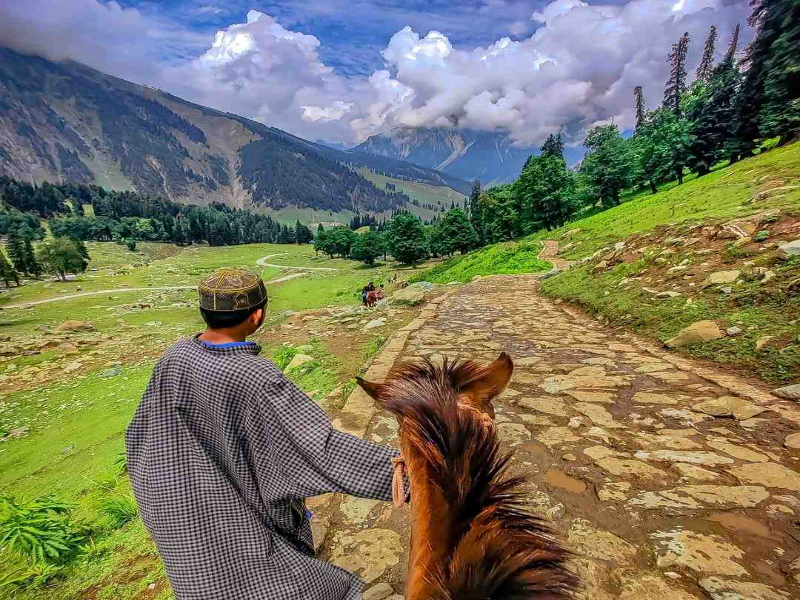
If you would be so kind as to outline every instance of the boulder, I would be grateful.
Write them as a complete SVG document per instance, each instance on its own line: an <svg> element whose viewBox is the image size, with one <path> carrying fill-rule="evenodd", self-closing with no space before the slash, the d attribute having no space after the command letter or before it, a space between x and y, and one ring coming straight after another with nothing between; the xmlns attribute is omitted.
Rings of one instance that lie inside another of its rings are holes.
<svg viewBox="0 0 800 600"><path fill-rule="evenodd" d="M772 394L782 398L791 400L800 401L800 384L796 384L794 385L790 385L775 389L772 390Z"/></svg>
<svg viewBox="0 0 800 600"><path fill-rule="evenodd" d="M794 433L787 435L784 441L784 446L788 448L795 449L800 449L800 432Z"/></svg>
<svg viewBox="0 0 800 600"><path fill-rule="evenodd" d="M711 398L695 405L690 408L694 411L716 417L733 417L739 420L745 420L753 417L767 410L767 407L758 406L742 398L733 396L724 396L717 398Z"/></svg>
<svg viewBox="0 0 800 600"><path fill-rule="evenodd" d="M662 291L656 294L657 299L658 298L674 298L679 297L682 295L680 293L673 291Z"/></svg>
<svg viewBox="0 0 800 600"><path fill-rule="evenodd" d="M379 318L370 321L365 325L364 330L368 330L385 326L386 322L385 318Z"/></svg>
<svg viewBox="0 0 800 600"><path fill-rule="evenodd" d="M55 330L57 332L87 332L96 331L95 327L91 323L74 320L67 320L58 325Z"/></svg>
<svg viewBox="0 0 800 600"><path fill-rule="evenodd" d="M770 342L774 339L774 336L763 336L756 341L755 345L756 351L760 351Z"/></svg>
<svg viewBox="0 0 800 600"><path fill-rule="evenodd" d="M707 277L702 286L703 288L715 285L721 285L735 282L741 276L741 271L737 270L731 270L727 271L719 271L711 274Z"/></svg>
<svg viewBox="0 0 800 600"><path fill-rule="evenodd" d="M83 365L82 363L76 361L68 364L64 367L64 372L67 373L71 373L80 369L84 366Z"/></svg>
<svg viewBox="0 0 800 600"><path fill-rule="evenodd" d="M734 336L739 335L743 333L743 330L738 327L734 326L726 329L726 334L729 336Z"/></svg>
<svg viewBox="0 0 800 600"><path fill-rule="evenodd" d="M677 336L665 342L666 346L670 348L677 348L692 344L701 343L722 338L724 335L722 331L714 321L708 320L696 322L680 331Z"/></svg>
<svg viewBox="0 0 800 600"><path fill-rule="evenodd" d="M409 287L395 291L392 296L393 302L400 305L414 306L422 303L425 298L424 290L418 287L410 287Z"/></svg>
<svg viewBox="0 0 800 600"><path fill-rule="evenodd" d="M606 260L603 260L593 267L592 272L593 273L595 274L600 273L604 271L608 268L609 264Z"/></svg>
<svg viewBox="0 0 800 600"><path fill-rule="evenodd" d="M308 355L304 354L296 354L286 368L285 371L290 371L306 363L314 360L314 358Z"/></svg>
<svg viewBox="0 0 800 600"><path fill-rule="evenodd" d="M678 277L684 274L688 270L688 266L679 265L671 268L667 270L666 275L666 279L673 279Z"/></svg>
<svg viewBox="0 0 800 600"><path fill-rule="evenodd" d="M778 254L783 258L790 258L794 256L800 256L800 239L780 245L778 248Z"/></svg>
<svg viewBox="0 0 800 600"><path fill-rule="evenodd" d="M408 287L415 287L423 289L423 290L427 291L431 290L435 288L435 284L425 281L421 281L409 285Z"/></svg>
<svg viewBox="0 0 800 600"><path fill-rule="evenodd" d="M0 356L15 356L21 353L20 348L14 345L10 344L0 344Z"/></svg>

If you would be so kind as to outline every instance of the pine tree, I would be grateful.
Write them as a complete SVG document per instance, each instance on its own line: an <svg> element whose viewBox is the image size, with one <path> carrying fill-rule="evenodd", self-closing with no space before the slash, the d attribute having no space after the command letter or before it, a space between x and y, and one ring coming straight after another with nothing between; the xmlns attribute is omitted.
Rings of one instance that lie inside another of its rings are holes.
<svg viewBox="0 0 800 600"><path fill-rule="evenodd" d="M27 272L28 272L37 279L41 278L42 268L37 261L34 252L31 240L26 238L23 245L23 254Z"/></svg>
<svg viewBox="0 0 800 600"><path fill-rule="evenodd" d="M19 283L19 279L16 271L8 261L3 251L0 249L0 277L4 282L7 289L12 280L18 287Z"/></svg>
<svg viewBox="0 0 800 600"><path fill-rule="evenodd" d="M800 135L800 0L780 0L768 2L770 14L780 32L777 38L770 47L770 54L765 66L766 72L764 80L764 104L759 115L762 137L779 136L779 145L785 144Z"/></svg>
<svg viewBox="0 0 800 600"><path fill-rule="evenodd" d="M560 131L555 135L551 133L541 148L541 156L551 156L563 159L563 155L564 145ZM532 156L526 162L526 166L530 164Z"/></svg>
<svg viewBox="0 0 800 600"><path fill-rule="evenodd" d="M482 245L484 239L480 201L481 193L481 182L476 178L473 182L472 190L469 199L469 218L478 237L478 245Z"/></svg>
<svg viewBox="0 0 800 600"><path fill-rule="evenodd" d="M23 243L16 231L12 230L8 235L8 244L7 249L9 257L16 271L28 275L24 253Z"/></svg>
<svg viewBox="0 0 800 600"><path fill-rule="evenodd" d="M748 24L756 29L756 37L748 46L740 63L744 71L744 76L735 99L736 117L732 125L732 139L728 146L732 162L751 155L762 137L760 126L760 117L766 100L765 85L768 73L768 63L771 57L773 45L777 42L781 34L781 17L780 4L786 4L788 0L753 0L753 11L748 20Z"/></svg>
<svg viewBox="0 0 800 600"><path fill-rule="evenodd" d="M680 115L681 107L681 98L686 89L686 81L687 73L685 65L686 61L686 56L690 39L688 32L685 32L676 44L673 44L672 49L666 60L670 63L670 76L665 86L663 105L664 107L672 110L676 115Z"/></svg>
<svg viewBox="0 0 800 600"><path fill-rule="evenodd" d="M696 79L706 82L710 80L714 65L715 46L717 37L717 31L716 26L712 25L708 36L706 40L701 60L696 73Z"/></svg>
<svg viewBox="0 0 800 600"><path fill-rule="evenodd" d="M729 61L732 65L734 63L736 52L738 51L738 47L740 34L740 24L737 23L733 33L723 62Z"/></svg>
<svg viewBox="0 0 800 600"><path fill-rule="evenodd" d="M634 88L636 123L636 130L638 130L644 122L646 113L645 103L644 99L642 86L637 86Z"/></svg>

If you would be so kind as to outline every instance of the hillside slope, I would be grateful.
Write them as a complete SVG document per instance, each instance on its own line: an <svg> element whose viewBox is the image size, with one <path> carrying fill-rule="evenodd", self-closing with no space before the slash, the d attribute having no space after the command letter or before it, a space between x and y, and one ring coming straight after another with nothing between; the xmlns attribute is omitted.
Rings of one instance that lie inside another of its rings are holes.
<svg viewBox="0 0 800 600"><path fill-rule="evenodd" d="M780 247L800 238L800 144L794 144L745 160L679 186L669 185L655 195L641 194L617 207L572 222L552 232L541 231L522 240L527 243L547 239L559 240L562 258L579 260L571 270L542 282L543 293L575 303L612 324L664 341L675 337L684 328L699 321L713 321L721 337L711 341L680 347L678 351L728 364L749 375L754 373L771 382L786 383L800 381L800 256L791 257ZM432 276L439 282L463 280L460 257L439 266ZM507 266L481 259L497 253L492 245L468 255L472 264L490 263L494 273L508 272ZM505 261L515 261L513 253ZM490 274L484 271L469 274Z"/></svg>
<svg viewBox="0 0 800 600"><path fill-rule="evenodd" d="M419 165L436 169L453 176L465 179L479 179L484 185L508 182L518 177L528 156L537 152L532 148L524 148L513 145L508 135L503 133L437 128L414 128L404 127L395 129L388 135L374 135L354 149L376 155L401 159Z"/></svg>
<svg viewBox="0 0 800 600"><path fill-rule="evenodd" d="M128 189L165 195L168 199L197 204L220 200L239 208L251 203L275 210L291 206L337 211L350 210L380 212L400 207L407 201L404 196L378 187L355 171L362 167L405 179L467 191L467 182L409 163L322 146L245 118L197 105L155 89L136 85L73 62L56 63L0 48L0 173L23 180L96 183L112 189Z"/></svg>

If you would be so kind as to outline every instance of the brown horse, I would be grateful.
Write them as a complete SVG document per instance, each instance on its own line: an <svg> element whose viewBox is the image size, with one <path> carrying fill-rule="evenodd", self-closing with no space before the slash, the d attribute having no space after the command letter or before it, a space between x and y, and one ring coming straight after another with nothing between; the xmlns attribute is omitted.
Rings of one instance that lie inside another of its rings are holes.
<svg viewBox="0 0 800 600"><path fill-rule="evenodd" d="M367 291L364 302L367 307L372 307L380 300L385 298L385 296L382 289L372 291L368 292Z"/></svg>
<svg viewBox="0 0 800 600"><path fill-rule="evenodd" d="M513 362L504 352L493 364L483 367L471 361L445 361L440 367L429 361L402 364L394 368L382 384L358 380L363 389L384 408L396 416L400 425L400 440L413 498L411 508L412 536L405 599L413 600L557 600L571 597L578 581L565 564L570 555L554 537L543 520L524 510L522 486L527 478L507 474L511 454L501 454L496 430L490 417L495 413L490 402L506 388L513 370Z"/></svg>

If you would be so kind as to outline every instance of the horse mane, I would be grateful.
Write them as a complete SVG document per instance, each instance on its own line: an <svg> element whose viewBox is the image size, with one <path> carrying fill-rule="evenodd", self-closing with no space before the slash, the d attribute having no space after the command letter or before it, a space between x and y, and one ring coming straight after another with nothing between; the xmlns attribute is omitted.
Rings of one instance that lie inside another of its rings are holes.
<svg viewBox="0 0 800 600"><path fill-rule="evenodd" d="M417 363L404 363L391 370L385 383L380 386L380 404L398 417L404 440L412 445L427 466L429 481L440 489L453 524L447 534L451 551L449 558L427 573L427 578L436 590L435 600L553 600L571 597L578 580L565 565L570 555L553 535L544 520L525 509L523 485L527 480L527 476L511 476L508 472L513 453L502 454L495 427L487 428L474 411L459 409L457 405L459 390L488 373L488 369L470 361L449 361L445 359L441 367L427 360Z"/></svg>

